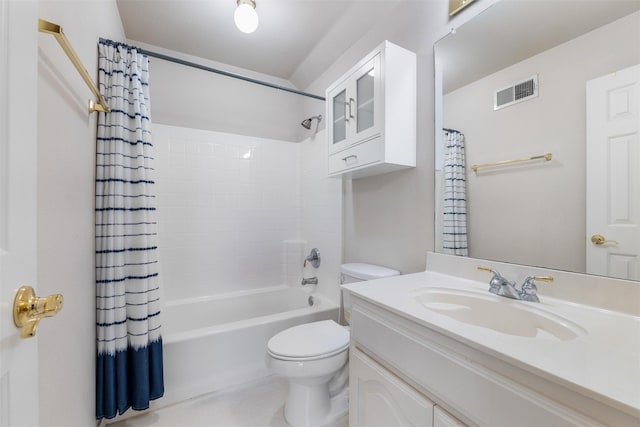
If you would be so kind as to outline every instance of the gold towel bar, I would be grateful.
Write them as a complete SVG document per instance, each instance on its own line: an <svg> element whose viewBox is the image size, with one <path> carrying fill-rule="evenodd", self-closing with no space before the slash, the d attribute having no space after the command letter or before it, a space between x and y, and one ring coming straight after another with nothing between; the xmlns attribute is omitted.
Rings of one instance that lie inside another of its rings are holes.
<svg viewBox="0 0 640 427"><path fill-rule="evenodd" d="M38 30L41 32L53 35L69 58L91 91L98 100L98 103L95 103L91 100L89 100L89 112L99 111L100 112L110 112L111 110L107 103L105 98L101 95L96 85L91 78L83 64L63 32L62 28L58 25L39 18L38 23Z"/></svg>
<svg viewBox="0 0 640 427"><path fill-rule="evenodd" d="M552 153L547 153L543 155L534 156L527 158L508 160L482 164L478 165L472 165L471 168L474 172L477 172L479 168L489 167L500 166L518 163L535 160L543 159L546 161L550 161L552 158Z"/></svg>

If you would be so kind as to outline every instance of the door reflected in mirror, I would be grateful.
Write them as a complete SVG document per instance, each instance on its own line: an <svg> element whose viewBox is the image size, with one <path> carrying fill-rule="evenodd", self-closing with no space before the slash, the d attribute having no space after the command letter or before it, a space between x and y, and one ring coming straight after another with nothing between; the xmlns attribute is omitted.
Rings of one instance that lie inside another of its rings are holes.
<svg viewBox="0 0 640 427"><path fill-rule="evenodd" d="M436 88L442 87L442 93L436 93L436 108L440 110L438 127L463 133L466 190L445 195L447 158L444 132L436 132L436 251L445 252L461 232L451 228L446 217L452 205L465 201L466 249L471 257L601 275L640 280L640 151L639 147L640 45L640 1L522 1L502 0L467 22L435 44ZM538 156L552 152L552 160L501 164L472 171L470 166ZM596 234L606 236L607 244L593 244L590 237Z"/></svg>

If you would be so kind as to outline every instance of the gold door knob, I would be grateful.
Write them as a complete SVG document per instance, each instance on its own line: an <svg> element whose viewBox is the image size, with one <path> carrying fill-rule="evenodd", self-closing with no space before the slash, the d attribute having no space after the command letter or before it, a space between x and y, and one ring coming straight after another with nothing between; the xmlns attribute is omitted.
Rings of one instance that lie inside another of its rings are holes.
<svg viewBox="0 0 640 427"><path fill-rule="evenodd" d="M13 313L13 318L15 326L21 329L20 338L29 338L35 336L36 328L40 320L44 317L49 317L54 316L63 308L63 296L60 294L55 294L45 297L36 297L34 289L30 286L22 286L17 292L14 300Z"/></svg>
<svg viewBox="0 0 640 427"><path fill-rule="evenodd" d="M606 243L618 244L618 242L613 240L608 240L603 236L599 234L595 234L591 236L591 242L596 245L602 245Z"/></svg>

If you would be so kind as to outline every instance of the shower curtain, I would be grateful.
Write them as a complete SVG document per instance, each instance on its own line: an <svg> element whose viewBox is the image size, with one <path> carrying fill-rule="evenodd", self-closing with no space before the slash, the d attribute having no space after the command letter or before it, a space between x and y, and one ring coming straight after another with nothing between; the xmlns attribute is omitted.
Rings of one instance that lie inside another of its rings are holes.
<svg viewBox="0 0 640 427"><path fill-rule="evenodd" d="M111 418L131 407L135 410L147 409L150 401L163 396L162 340L160 330L160 301L158 275L158 255L154 188L148 77L148 58L129 46L101 39L99 45L99 86L112 111L108 113L99 113L96 149L96 314L97 330L96 419Z"/></svg>
<svg viewBox="0 0 640 427"><path fill-rule="evenodd" d="M451 129L444 129L445 154L444 159L444 177L443 230L443 253L464 256L468 256L467 233L466 226L467 222L466 199L465 158L465 151L464 136L461 132Z"/></svg>

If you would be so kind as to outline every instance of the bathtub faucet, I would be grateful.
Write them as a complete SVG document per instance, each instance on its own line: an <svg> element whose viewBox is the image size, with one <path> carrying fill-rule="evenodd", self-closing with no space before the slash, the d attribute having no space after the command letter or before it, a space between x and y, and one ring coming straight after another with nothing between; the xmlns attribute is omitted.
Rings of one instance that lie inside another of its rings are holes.
<svg viewBox="0 0 640 427"><path fill-rule="evenodd" d="M303 278L301 283L303 286L306 285L310 284L317 285L318 283L318 278L316 277L313 277L309 278Z"/></svg>

